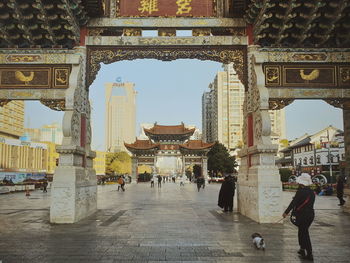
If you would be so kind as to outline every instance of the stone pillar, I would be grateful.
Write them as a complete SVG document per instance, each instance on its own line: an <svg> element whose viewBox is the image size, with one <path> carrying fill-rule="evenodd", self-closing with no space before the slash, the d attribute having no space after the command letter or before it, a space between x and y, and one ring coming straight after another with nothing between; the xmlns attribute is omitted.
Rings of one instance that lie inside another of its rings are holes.
<svg viewBox="0 0 350 263"><path fill-rule="evenodd" d="M138 162L138 158L135 156L134 156L130 159L132 159L132 173L131 175L132 179L132 183L136 183L137 182L137 178Z"/></svg>
<svg viewBox="0 0 350 263"><path fill-rule="evenodd" d="M264 75L262 67L262 61L259 57L259 54L254 46L248 48L248 59L249 63L248 74L249 78L248 85L248 90L245 95L244 110L243 138L244 146L239 153L241 160L241 165L239 170L237 191L238 199L238 211L242 214L260 223L275 223L282 217L282 186L278 169L275 164L275 156L279 145L273 145L270 138L271 130L271 126L269 112L269 96L267 88L265 86Z"/></svg>
<svg viewBox="0 0 350 263"><path fill-rule="evenodd" d="M185 167L186 169L185 164L185 156L183 153L182 158L182 176L185 176L186 174L186 170Z"/></svg>
<svg viewBox="0 0 350 263"><path fill-rule="evenodd" d="M208 182L208 158L207 156L203 156L202 159L202 174L206 182Z"/></svg>
<svg viewBox="0 0 350 263"><path fill-rule="evenodd" d="M62 145L57 146L56 150L60 155L59 164L54 173L51 195L50 220L51 223L74 223L94 213L97 209L97 183L95 170L93 168L93 160L95 153L91 151L91 141L90 106L88 98L88 92L85 86L86 49L83 46L75 49L76 53L71 55L72 70L69 79L69 87L66 92L65 111L63 122L63 138Z"/></svg>
<svg viewBox="0 0 350 263"><path fill-rule="evenodd" d="M343 109L343 113L344 131L344 135L345 155L345 165L346 163L345 172L345 176L347 176L347 183L344 190L344 194L349 197L350 196L350 109ZM350 213L350 200L349 198L343 207L343 211L349 213Z"/></svg>

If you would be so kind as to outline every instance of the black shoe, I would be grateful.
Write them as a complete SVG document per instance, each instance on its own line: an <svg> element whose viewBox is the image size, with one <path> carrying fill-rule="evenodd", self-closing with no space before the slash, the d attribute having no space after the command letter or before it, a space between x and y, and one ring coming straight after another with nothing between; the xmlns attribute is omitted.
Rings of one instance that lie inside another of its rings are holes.
<svg viewBox="0 0 350 263"><path fill-rule="evenodd" d="M306 256L306 253L304 249L299 249L297 253L301 256L304 257Z"/></svg>
<svg viewBox="0 0 350 263"><path fill-rule="evenodd" d="M306 260L313 261L313 255L312 254L308 254L310 255L302 256L302 258Z"/></svg>

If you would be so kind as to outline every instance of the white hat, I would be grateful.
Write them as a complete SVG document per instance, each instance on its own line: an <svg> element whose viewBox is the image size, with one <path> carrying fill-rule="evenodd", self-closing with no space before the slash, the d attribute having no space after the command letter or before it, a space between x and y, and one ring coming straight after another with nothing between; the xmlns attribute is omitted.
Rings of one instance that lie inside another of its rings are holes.
<svg viewBox="0 0 350 263"><path fill-rule="evenodd" d="M308 186L312 184L311 176L307 173L302 173L301 175L296 178L296 182L299 184L301 184L305 186Z"/></svg>

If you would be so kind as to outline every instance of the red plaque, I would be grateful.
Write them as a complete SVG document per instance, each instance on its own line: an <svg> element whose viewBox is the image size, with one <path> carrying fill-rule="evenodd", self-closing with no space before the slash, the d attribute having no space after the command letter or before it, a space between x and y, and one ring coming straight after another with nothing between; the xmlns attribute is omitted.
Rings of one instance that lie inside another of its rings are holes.
<svg viewBox="0 0 350 263"><path fill-rule="evenodd" d="M127 17L192 17L209 17L213 16L213 0L120 0L120 16Z"/></svg>

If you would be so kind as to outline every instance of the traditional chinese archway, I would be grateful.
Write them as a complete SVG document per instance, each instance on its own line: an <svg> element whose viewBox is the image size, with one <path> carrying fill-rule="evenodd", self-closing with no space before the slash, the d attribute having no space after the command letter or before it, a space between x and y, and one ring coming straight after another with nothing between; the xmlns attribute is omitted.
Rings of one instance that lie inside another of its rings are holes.
<svg viewBox="0 0 350 263"><path fill-rule="evenodd" d="M332 105L343 108L344 120L347 176L350 170L350 83L349 72L350 50L349 1L343 0L268 0L264 1L226 0L144 0L140 1L114 0L4 0L0 6L0 107L12 100L38 100L52 109L65 111L63 123L64 143L56 149L60 154L60 161L54 177L50 218L52 223L73 223L95 212L97 208L96 176L91 164L95 155L91 148L90 105L88 99L89 87L98 72L101 62L106 63L139 58L152 58L166 61L183 58L217 61L223 63L232 63L246 89L244 113L245 117L243 133L244 146L240 154L242 158L238 184L238 208L241 213L259 222L274 223L279 219L282 212L281 200L282 188L274 158L277 148L270 140L271 128L267 110L281 108L296 99L323 99ZM158 37L142 37L142 30L157 30ZM192 37L176 36L176 30L191 30ZM349 212L348 204L343 208Z"/></svg>
<svg viewBox="0 0 350 263"><path fill-rule="evenodd" d="M173 169L173 172L179 175L185 175L185 169L186 165L199 164L202 169L202 174L207 181L207 154L215 143L206 143L201 140L190 140L190 138L193 134L195 130L194 128L190 129L186 127L183 123L180 125L160 125L155 122L154 126L148 129L144 128L144 132L149 139L143 140L138 139L132 144L125 143L126 148L133 154L132 159L132 175L133 181L137 181L138 169L136 168L140 165L147 165L152 167L154 173L161 174L160 168L156 161L162 158L176 158L180 163L179 170Z"/></svg>

